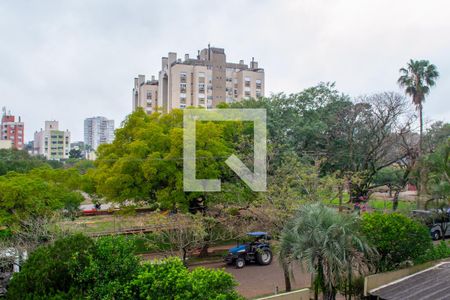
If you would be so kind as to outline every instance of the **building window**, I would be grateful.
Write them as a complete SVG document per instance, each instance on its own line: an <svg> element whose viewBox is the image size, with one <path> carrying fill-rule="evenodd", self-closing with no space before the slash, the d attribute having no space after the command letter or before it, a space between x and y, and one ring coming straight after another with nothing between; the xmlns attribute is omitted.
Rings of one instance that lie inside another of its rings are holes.
<svg viewBox="0 0 450 300"><path fill-rule="evenodd" d="M245 77L245 87L250 87L250 85L251 81L249 77Z"/></svg>
<svg viewBox="0 0 450 300"><path fill-rule="evenodd" d="M260 80L256 80L256 89L261 89L262 87L262 81Z"/></svg>
<svg viewBox="0 0 450 300"><path fill-rule="evenodd" d="M247 97L251 96L250 95L250 91L245 91L245 94L243 94Z"/></svg>
<svg viewBox="0 0 450 300"><path fill-rule="evenodd" d="M180 83L180 93L186 93L186 83Z"/></svg>
<svg viewBox="0 0 450 300"><path fill-rule="evenodd" d="M150 100L152 99L152 92L151 91L147 91L147 99Z"/></svg>
<svg viewBox="0 0 450 300"><path fill-rule="evenodd" d="M199 86L199 93L205 93L205 84L204 83L200 83Z"/></svg>
<svg viewBox="0 0 450 300"><path fill-rule="evenodd" d="M184 104L180 104L180 108L182 109L186 108L186 105Z"/></svg>
<svg viewBox="0 0 450 300"><path fill-rule="evenodd" d="M258 97L258 98L262 96L261 92L262 91L258 90L256 92L256 97Z"/></svg>
<svg viewBox="0 0 450 300"><path fill-rule="evenodd" d="M186 98L185 97L181 97L180 99L180 103L185 105L186 103Z"/></svg>
<svg viewBox="0 0 450 300"><path fill-rule="evenodd" d="M187 73L185 72L181 72L180 75L180 82L182 83L186 83L187 77Z"/></svg>

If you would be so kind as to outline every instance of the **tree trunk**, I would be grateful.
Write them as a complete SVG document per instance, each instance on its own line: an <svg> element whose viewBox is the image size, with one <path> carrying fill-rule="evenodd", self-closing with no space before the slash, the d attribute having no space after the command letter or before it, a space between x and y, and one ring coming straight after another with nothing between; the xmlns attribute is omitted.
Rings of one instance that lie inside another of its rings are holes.
<svg viewBox="0 0 450 300"><path fill-rule="evenodd" d="M183 248L182 251L182 260L184 265L187 266L186 257L187 259L187 252L186 248Z"/></svg>
<svg viewBox="0 0 450 300"><path fill-rule="evenodd" d="M285 291L288 292L292 290L290 278L289 269L289 263L283 260L282 265L284 278L285 284Z"/></svg>
<svg viewBox="0 0 450 300"><path fill-rule="evenodd" d="M416 202L417 209L420 209L421 205L421 197L423 190L423 177L422 164L420 164L420 159L422 155L423 147L423 111L422 102L420 101L418 105L419 115L419 126L420 130L419 135L419 145L418 154L419 168L417 184L417 204Z"/></svg>
<svg viewBox="0 0 450 300"><path fill-rule="evenodd" d="M200 253L199 252L199 257L203 258L208 256L208 253L209 245L210 244L206 243L202 246Z"/></svg>
<svg viewBox="0 0 450 300"><path fill-rule="evenodd" d="M341 185L339 185L338 190L339 207L339 212L342 212L343 208L342 206L343 202L343 191L344 189L343 184Z"/></svg>
<svg viewBox="0 0 450 300"><path fill-rule="evenodd" d="M399 188L397 191L396 189L392 202L393 200L393 211L396 211L398 207L398 202L400 190Z"/></svg>
<svg viewBox="0 0 450 300"><path fill-rule="evenodd" d="M420 131L419 138L419 153L418 151L419 157L421 157L423 150L423 111L422 102L420 102L418 106L419 112Z"/></svg>

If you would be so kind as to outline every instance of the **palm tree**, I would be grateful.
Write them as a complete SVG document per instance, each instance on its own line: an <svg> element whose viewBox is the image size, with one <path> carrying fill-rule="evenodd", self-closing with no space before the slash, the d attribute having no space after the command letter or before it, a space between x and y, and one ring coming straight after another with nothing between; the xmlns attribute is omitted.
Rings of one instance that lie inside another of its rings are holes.
<svg viewBox="0 0 450 300"><path fill-rule="evenodd" d="M422 152L423 124L423 103L425 100L425 96L429 94L430 90L435 84L436 79L440 76L435 65L430 64L428 60L411 60L407 64L406 68L401 68L400 71L401 75L398 80L400 87L404 88L406 94L412 97L412 101L419 113L420 130L419 143L419 156Z"/></svg>
<svg viewBox="0 0 450 300"><path fill-rule="evenodd" d="M315 299L318 299L319 290L323 292L324 299L335 300L338 286L345 282L350 283L352 274L356 271L362 274L368 265L368 259L376 252L366 242L359 232L358 225L358 219L356 215L344 215L331 208L327 207L320 203L304 205L295 217L287 223L281 235L280 250L280 260L282 264L287 262L298 261L302 267L313 274L314 278L312 283L315 291Z"/></svg>

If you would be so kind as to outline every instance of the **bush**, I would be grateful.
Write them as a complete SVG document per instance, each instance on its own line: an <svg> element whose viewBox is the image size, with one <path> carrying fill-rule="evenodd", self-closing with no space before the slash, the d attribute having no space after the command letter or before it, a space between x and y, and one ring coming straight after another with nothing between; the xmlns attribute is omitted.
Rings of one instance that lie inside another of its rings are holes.
<svg viewBox="0 0 450 300"><path fill-rule="evenodd" d="M425 263L425 262L442 259L449 258L450 256L450 248L445 241L441 241L438 245L434 245L433 247L429 249L422 255L417 258L414 262L417 264Z"/></svg>
<svg viewBox="0 0 450 300"><path fill-rule="evenodd" d="M234 290L236 283L231 275L222 270L207 269L200 267L190 271L185 267L182 261L178 258L169 258L158 262L146 263L141 271L137 276L129 285L127 289L127 293L128 299L158 299L162 300L183 299L242 299Z"/></svg>
<svg viewBox="0 0 450 300"><path fill-rule="evenodd" d="M23 266L21 271L13 276L7 294L8 299L82 299L86 298L95 299L122 299L125 287L137 273L140 267L139 260L134 254L133 244L128 240L122 237L109 237L101 238L95 241L88 237L78 234L57 240L54 244L41 247L32 253Z"/></svg>
<svg viewBox="0 0 450 300"><path fill-rule="evenodd" d="M82 270L89 262L89 256L94 246L93 240L82 235L74 235L57 240L54 244L40 247L33 252L23 266L20 272L15 274L10 282L7 295L9 299L47 299L53 297L63 299L70 299L69 294L73 293L76 269ZM76 263L72 258L77 257Z"/></svg>
<svg viewBox="0 0 450 300"><path fill-rule="evenodd" d="M123 298L123 293L128 282L132 280L139 270L140 266L138 257L134 255L135 251L135 244L133 240L118 236L104 237L97 240L92 251L89 256L89 263L81 270L79 270L76 276L76 285L81 287L91 299L119 299ZM74 257L75 261L78 258Z"/></svg>
<svg viewBox="0 0 450 300"><path fill-rule="evenodd" d="M379 259L374 263L378 271L386 271L396 269L406 262L415 260L428 250L432 248L432 243L429 231L427 227L420 223L403 215L396 213L372 213L365 214L362 220L362 230L367 237L368 241L376 248L379 254Z"/></svg>
<svg viewBox="0 0 450 300"><path fill-rule="evenodd" d="M140 265L138 257L134 255L134 241L123 237L106 237L95 240L82 235L74 235L58 240L53 244L41 247L32 253L20 272L14 275L8 290L7 298L16 300L27 299L39 300L100 299L188 299L230 299L242 299L234 290L236 283L231 275L222 270L198 268L190 272L178 258L170 258L162 261Z"/></svg>

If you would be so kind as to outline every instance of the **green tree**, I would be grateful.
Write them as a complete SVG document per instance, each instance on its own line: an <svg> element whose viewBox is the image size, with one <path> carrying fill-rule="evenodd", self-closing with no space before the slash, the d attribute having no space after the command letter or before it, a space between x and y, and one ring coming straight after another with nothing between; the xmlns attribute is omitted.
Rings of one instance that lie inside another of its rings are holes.
<svg viewBox="0 0 450 300"><path fill-rule="evenodd" d="M84 269L89 263L90 254L94 246L93 240L82 235L74 235L56 241L54 244L43 246L32 252L19 273L15 274L10 282L8 289L7 298L16 300L25 299L51 299L57 295L62 297L58 299L77 299L75 295L81 295L82 291L74 284L77 272Z"/></svg>
<svg viewBox="0 0 450 300"><path fill-rule="evenodd" d="M116 131L116 138L112 144L101 145L98 150L97 168L89 170L87 174L94 182L95 192L113 201L120 202L128 200L138 202L155 203L165 209L180 209L185 210L196 204L197 199L207 199L206 194L197 192L187 193L183 192L183 131L182 126L183 114L181 110L174 110L167 114L161 115L156 113L149 116L143 110L138 110L127 117L123 127ZM221 178L225 183L235 179L232 171L225 167L224 162L239 143L241 136L245 134L246 126L227 122L198 122L196 127L197 165L197 178Z"/></svg>
<svg viewBox="0 0 450 300"><path fill-rule="evenodd" d="M21 173L25 173L35 168L41 167L47 164L44 157L34 157L29 155L27 151L12 149L0 149L0 176L4 175L8 172L12 171Z"/></svg>
<svg viewBox="0 0 450 300"><path fill-rule="evenodd" d="M88 299L126 299L124 292L126 286L134 277L138 273L140 266L140 261L138 257L134 255L135 249L135 244L132 239L128 239L120 236L114 236L110 237L103 237L96 240L91 252L88 257L88 262L80 267L77 263L79 253L74 253L72 260L76 267L71 269L75 276L75 280L72 284L79 287L85 292Z"/></svg>
<svg viewBox="0 0 450 300"><path fill-rule="evenodd" d="M367 257L373 256L374 251L366 242L359 230L358 221L356 215L344 215L319 203L302 206L297 215L286 225L281 236L280 255L282 265L295 261L299 261L301 265L305 266L314 276L313 286L315 291L315 299L318 299L318 292L322 291L325 299L336 299L337 287L350 278L355 271L362 272L367 269Z"/></svg>
<svg viewBox="0 0 450 300"><path fill-rule="evenodd" d="M48 167L43 168L33 169L29 173L23 174L12 172L0 177L0 224L12 230L20 230L21 224L26 220L32 218L48 217L54 214L55 211L65 209L68 213L77 210L83 199L80 193L75 191L79 186L81 177L77 170L67 170L61 169L55 170Z"/></svg>
<svg viewBox="0 0 450 300"><path fill-rule="evenodd" d="M234 290L236 283L231 274L227 273L222 270L208 269L200 267L190 271L185 267L182 261L178 258L168 258L158 262L145 263L142 270L133 281L132 280L127 289L128 299L159 299L163 300L180 299L218 299L243 299Z"/></svg>
<svg viewBox="0 0 450 300"><path fill-rule="evenodd" d="M450 200L450 137L447 140L440 144L434 152L426 156L424 160L424 165L428 168L427 179L427 184L433 200L443 200L449 202Z"/></svg>
<svg viewBox="0 0 450 300"><path fill-rule="evenodd" d="M424 153L428 154L435 152L439 145L446 142L446 141L450 135L450 123L445 123L441 121L436 121L430 125L427 129L423 139L424 147Z"/></svg>
<svg viewBox="0 0 450 300"><path fill-rule="evenodd" d="M432 244L429 229L420 223L403 215L396 213L372 213L363 215L362 224L362 230L366 235L369 243L376 248L379 254L379 258L376 263L377 271L387 271L395 269L408 262L412 262L426 251L431 248Z"/></svg>
<svg viewBox="0 0 450 300"><path fill-rule="evenodd" d="M430 90L435 84L439 74L435 65L431 64L428 60L413 60L411 59L405 68L401 68L400 71L401 75L398 80L400 87L404 88L407 95L411 96L413 104L415 105L419 113L420 136L419 139L419 155L423 149L423 104L425 100L425 96L429 94Z"/></svg>
<svg viewBox="0 0 450 300"><path fill-rule="evenodd" d="M8 299L115 299L128 299L125 294L126 286L137 274L140 268L139 258L134 255L134 244L132 240L121 237L105 237L95 240L80 234L76 234L56 240L53 244L40 247L31 254L19 273L15 274L9 286L7 295Z"/></svg>
<svg viewBox="0 0 450 300"><path fill-rule="evenodd" d="M403 96L390 92L376 94L363 97L352 102L349 97L338 92L332 84L322 83L296 94L287 95L281 94L258 100L252 100L233 103L230 107L245 108L251 108L258 107L267 109L269 156L269 175L273 174L276 169L283 163L283 158L286 154L294 152L297 157L310 159L316 162L320 162L320 175L339 175L341 181L345 179L350 187L351 200L356 202L360 199L367 199L370 191L373 187L373 178L380 170L395 163L409 154L397 145L397 139L410 125L410 120L404 117L407 111L406 102Z"/></svg>
<svg viewBox="0 0 450 300"><path fill-rule="evenodd" d="M69 158L72 159L81 159L82 157L82 151L79 149L71 149L69 152Z"/></svg>

